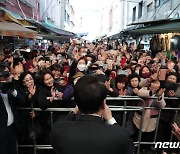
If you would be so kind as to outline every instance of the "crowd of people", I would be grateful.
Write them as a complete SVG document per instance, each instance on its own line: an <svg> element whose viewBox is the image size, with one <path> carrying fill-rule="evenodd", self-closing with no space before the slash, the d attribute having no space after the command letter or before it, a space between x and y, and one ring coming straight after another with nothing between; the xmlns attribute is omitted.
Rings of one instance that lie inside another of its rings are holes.
<svg viewBox="0 0 180 154"><path fill-rule="evenodd" d="M160 51L153 57L150 50L144 51L139 44L136 48L135 43L119 42L117 40L109 41L107 44L102 42L77 44L75 39L71 43L55 44L52 41L47 51L36 50L34 49L30 52L14 52L10 54L2 54L0 57L0 79L1 83L0 87L2 100L6 102L8 97L10 103L11 101L8 95L12 96L14 102L9 105L5 104L2 108L6 110L8 114L0 110L0 114L3 113L6 118L2 119L4 122L0 123L0 127L4 129L3 133L10 137L13 132L13 128L20 130L17 137L19 143L28 143L32 142L33 135L31 133L32 120L36 130L35 129L37 143L45 144L49 144L49 135L51 130L49 114L45 112L37 112L32 109L36 107L42 109L68 107L72 108L76 106L76 100L73 100L75 87L79 80L89 75L96 77L107 89L107 96L113 97L124 96L138 96L143 98L145 103L145 107L152 107L152 109L147 108L143 117L142 132L142 141L153 141L159 114L161 109L165 107L176 108L180 107L177 99L166 99L163 97L180 97L179 75L180 71L180 61L178 55L175 51L170 53L172 54L169 59L167 51ZM172 131L172 123L174 129L173 134L179 138L177 131L180 124L180 114L175 114L175 110L162 110L159 122L157 134L157 141L165 142L170 140ZM136 142L140 127L142 112L136 111L128 115L127 122L127 127L130 132L131 138ZM0 151L4 151L4 154L9 154L13 152L5 152L8 148L4 149L4 143L6 136L0 135ZM10 105L14 104L20 107L28 107L32 110L17 111ZM134 101L127 104L131 106L144 106L143 102L139 101ZM114 117L121 124L121 116L115 114ZM54 122L63 116L57 113L54 119ZM168 149L158 149L157 152L162 153ZM16 139L15 135L10 144L11 146ZM96 89L91 93L97 93ZM146 150L147 146L141 146ZM19 118L20 124L16 123ZM8 134L5 133L8 128ZM176 141L177 137L172 139ZM117 101L116 104L121 103Z"/></svg>

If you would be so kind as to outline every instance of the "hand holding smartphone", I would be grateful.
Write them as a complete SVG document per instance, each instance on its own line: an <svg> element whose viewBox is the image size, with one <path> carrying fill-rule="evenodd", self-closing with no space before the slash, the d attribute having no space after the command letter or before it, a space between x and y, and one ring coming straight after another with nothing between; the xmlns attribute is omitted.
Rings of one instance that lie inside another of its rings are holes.
<svg viewBox="0 0 180 154"><path fill-rule="evenodd" d="M165 68L160 68L159 71L158 75L158 79L161 81L165 81L167 69Z"/></svg>

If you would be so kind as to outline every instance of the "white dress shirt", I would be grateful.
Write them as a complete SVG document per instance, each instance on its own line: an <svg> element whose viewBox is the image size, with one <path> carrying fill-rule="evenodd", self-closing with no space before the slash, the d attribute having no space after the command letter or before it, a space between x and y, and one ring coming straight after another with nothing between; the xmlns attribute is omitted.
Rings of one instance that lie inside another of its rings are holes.
<svg viewBox="0 0 180 154"><path fill-rule="evenodd" d="M1 94L3 101L4 104L7 112L8 116L7 126L10 126L14 121L14 117L10 104L9 105L8 95L6 94L1 93Z"/></svg>
<svg viewBox="0 0 180 154"><path fill-rule="evenodd" d="M106 121L107 124L112 125L116 123L117 123L115 119L114 118L113 116L110 120ZM95 114L90 114L88 115L98 116L96 117L100 117L103 118L99 115Z"/></svg>

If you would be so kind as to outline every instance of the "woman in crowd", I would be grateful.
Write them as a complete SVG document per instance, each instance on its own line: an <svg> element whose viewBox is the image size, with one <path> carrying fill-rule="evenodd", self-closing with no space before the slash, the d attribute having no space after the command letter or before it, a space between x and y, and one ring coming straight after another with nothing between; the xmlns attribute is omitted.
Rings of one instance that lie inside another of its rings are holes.
<svg viewBox="0 0 180 154"><path fill-rule="evenodd" d="M141 78L141 80L139 84L140 87L148 87L151 82L151 81L159 79L158 78L158 76L157 71L151 70L148 66L144 66L139 70L139 74Z"/></svg>
<svg viewBox="0 0 180 154"><path fill-rule="evenodd" d="M171 134L172 128L171 126L174 121L175 111L171 110L162 110L159 122L157 136L157 141L160 142L166 142L170 141ZM165 83L166 90L165 91L165 96L168 97L175 97L175 94L178 86L177 84L178 80L177 73L173 72L171 72L167 75ZM167 99L166 102L166 107L173 108L178 108L179 105L178 100L172 99ZM164 151L168 152L167 151L167 150L160 149L159 148L158 153L162 153ZM173 141L175 141L177 140L173 138ZM164 135L165 134L167 135Z"/></svg>
<svg viewBox="0 0 180 154"><path fill-rule="evenodd" d="M56 64L51 65L50 69L54 77L54 82L55 82L59 84L59 82L61 79L63 71L63 67L59 64L55 63Z"/></svg>
<svg viewBox="0 0 180 154"><path fill-rule="evenodd" d="M69 84L65 89L62 97L63 101L67 102L66 103L66 106L69 107L75 107L74 101L70 99L72 99L74 95L74 87L77 82L80 78L84 76L85 75L81 72L77 72L72 78L73 81L70 83Z"/></svg>
<svg viewBox="0 0 180 154"><path fill-rule="evenodd" d="M43 110L47 109L48 108L55 108L64 107L64 104L61 99L62 99L63 91L63 87L59 86L59 84L54 82L54 80L52 72L48 69L43 69L40 74L41 79L40 81L41 85L39 87L39 91L37 97L39 105L39 107ZM45 128L45 132L43 138L42 136L44 144L49 144L49 134L51 129L51 125L56 121L62 116L60 113L61 112L55 112L53 115L53 120L52 122L49 113L50 112L42 112L43 119L44 119L42 123L43 128Z"/></svg>
<svg viewBox="0 0 180 154"><path fill-rule="evenodd" d="M139 64L137 64L134 69L134 72L138 74L139 76L139 70L141 69L141 65Z"/></svg>
<svg viewBox="0 0 180 154"><path fill-rule="evenodd" d="M76 72L82 72L85 76L87 73L87 68L88 70L87 62L87 58L83 56L84 57L80 57L79 55L76 55L76 57L73 62L70 68L69 81L70 83L72 79L72 76L74 76Z"/></svg>
<svg viewBox="0 0 180 154"><path fill-rule="evenodd" d="M40 113L36 113L33 108L35 107L39 107L37 97L38 92L38 88L31 73L27 72L23 72L20 76L19 78L19 82L18 91L25 97L26 103L22 106L20 107L26 107L30 108L30 112L29 110L21 110L19 111L20 121L20 125L21 133L19 136L19 143L31 144L36 140L39 144L40 138L40 137L43 133L43 129L44 130L41 124L40 115ZM33 149L22 149L25 153L29 153L29 154L33 152Z"/></svg>
<svg viewBox="0 0 180 154"><path fill-rule="evenodd" d="M115 89L119 96L120 95L126 95L126 88L128 81L128 77L125 75L117 75L115 79Z"/></svg>
<svg viewBox="0 0 180 154"><path fill-rule="evenodd" d="M133 96L137 96L138 90L139 90L139 86L140 78L138 74L134 73L129 76L128 77L128 86L126 88L126 95Z"/></svg>
<svg viewBox="0 0 180 154"><path fill-rule="evenodd" d="M161 88L160 85L160 81L156 80L151 82L150 87L143 87L137 92L138 96L142 97L144 98L145 106L146 107L152 107L156 109L145 109L145 112L142 123L142 141L146 141L149 142L153 141L155 131L157 122L158 114L159 116L159 110L157 109L162 109L166 104L164 98L164 93L165 89ZM140 124L141 120L142 112L138 111L136 111L134 115L133 121L136 129L136 132L138 132L140 128ZM144 104L143 102L139 102L138 106L143 106ZM158 97L153 99L145 98L150 96L154 97ZM145 148L151 148L148 146L141 146L146 150L148 150Z"/></svg>
<svg viewBox="0 0 180 154"><path fill-rule="evenodd" d="M63 87L60 87L59 84L55 83L54 80L53 75L51 71L47 69L43 69L41 73L41 84L39 88L39 92L37 98L38 96L38 100L40 108L44 110L50 107L60 107L60 105L59 101L55 101L55 100L59 100L62 99L63 91Z"/></svg>
<svg viewBox="0 0 180 154"><path fill-rule="evenodd" d="M151 75L151 69L147 66L143 66L139 71L139 75L144 79L146 79L150 77Z"/></svg>

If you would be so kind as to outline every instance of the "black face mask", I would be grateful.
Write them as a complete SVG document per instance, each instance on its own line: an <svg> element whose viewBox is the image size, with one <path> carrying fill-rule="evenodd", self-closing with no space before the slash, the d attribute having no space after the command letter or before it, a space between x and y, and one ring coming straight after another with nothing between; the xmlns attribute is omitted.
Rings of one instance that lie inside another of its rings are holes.
<svg viewBox="0 0 180 154"><path fill-rule="evenodd" d="M94 70L90 70L88 71L90 75L95 75L96 71Z"/></svg>
<svg viewBox="0 0 180 154"><path fill-rule="evenodd" d="M88 71L89 73L89 74L93 75L97 72L95 71L98 70L98 67L90 67Z"/></svg>
<svg viewBox="0 0 180 154"><path fill-rule="evenodd" d="M175 92L177 90L178 86L176 83L171 82L167 81L165 84L166 91L169 92L171 90L173 90Z"/></svg>
<svg viewBox="0 0 180 154"><path fill-rule="evenodd" d="M64 57L66 54L67 53L62 53L60 54Z"/></svg>

